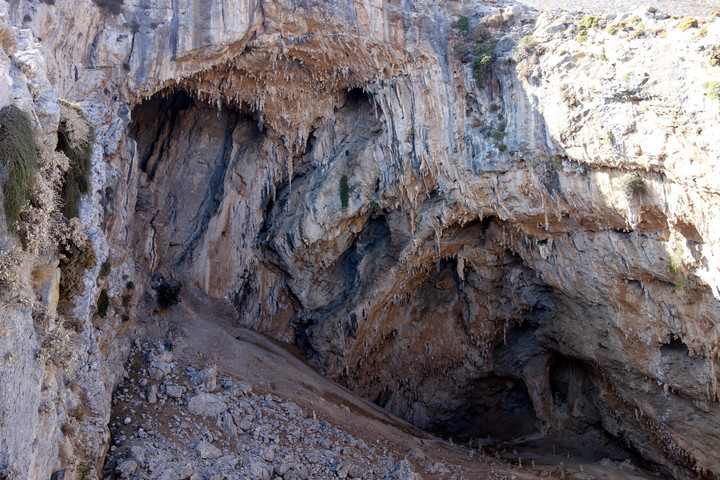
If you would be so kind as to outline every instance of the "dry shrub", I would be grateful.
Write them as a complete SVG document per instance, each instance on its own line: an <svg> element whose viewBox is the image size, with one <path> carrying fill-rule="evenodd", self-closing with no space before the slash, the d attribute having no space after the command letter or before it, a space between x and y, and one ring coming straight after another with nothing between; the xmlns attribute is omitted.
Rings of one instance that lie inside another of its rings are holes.
<svg viewBox="0 0 720 480"><path fill-rule="evenodd" d="M15 246L9 246L6 248L0 248L0 291L8 293L17 293L22 287L21 273L22 259L23 252Z"/></svg>
<svg viewBox="0 0 720 480"><path fill-rule="evenodd" d="M7 55L10 56L16 52L17 48L17 43L12 31L12 28L8 25L0 25L0 45Z"/></svg>
<svg viewBox="0 0 720 480"><path fill-rule="evenodd" d="M87 142L87 140L91 135L92 129L85 117L80 106L59 98L58 102L60 109L60 128L67 137L73 147L76 147Z"/></svg>
<svg viewBox="0 0 720 480"><path fill-rule="evenodd" d="M614 188L623 192L628 199L632 198L635 195L644 191L645 187L643 178L636 172L628 172L614 182Z"/></svg>
<svg viewBox="0 0 720 480"><path fill-rule="evenodd" d="M111 14L116 15L121 13L123 5L123 0L92 0L97 6Z"/></svg>
<svg viewBox="0 0 720 480"><path fill-rule="evenodd" d="M179 294L182 288L181 282L176 280L169 280L171 281L162 280L157 286L153 287L156 291L157 295L157 303L161 309L166 309L180 302Z"/></svg>
<svg viewBox="0 0 720 480"><path fill-rule="evenodd" d="M92 242L83 231L79 219L67 220L57 215L53 231L57 245L61 271L60 293L61 297L59 308L63 313L70 314L74 297L83 292L84 288L84 278L87 270L95 266L96 258Z"/></svg>

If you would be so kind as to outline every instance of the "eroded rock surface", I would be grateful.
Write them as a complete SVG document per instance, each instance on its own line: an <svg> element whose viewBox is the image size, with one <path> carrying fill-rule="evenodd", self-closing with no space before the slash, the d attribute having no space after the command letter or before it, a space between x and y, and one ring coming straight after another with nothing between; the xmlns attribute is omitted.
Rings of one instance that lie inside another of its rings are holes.
<svg viewBox="0 0 720 480"><path fill-rule="evenodd" d="M124 2L117 13L84 0L72 6L88 13L66 22L73 9L60 0L54 3L15 1L7 16L28 38L41 37L49 76L61 95L80 102L97 131L92 195L81 214L99 255L115 267L107 282L91 272L80 307L87 318L102 283L112 293L112 322L133 318L133 308L155 274L176 277L212 297L233 299L240 324L299 346L317 370L419 426L438 433L473 438L490 434L487 418L523 417L522 434L553 434L608 449L631 448L664 473L675 477L719 476L717 362L720 281L717 210L720 110L712 92L719 73L720 20L712 14L686 29L666 12L643 10L631 14L609 14L581 22L581 14L539 13L519 6L427 1L378 4L364 0L335 2ZM53 102L42 102L45 86L36 88L35 109L49 117ZM468 15L468 34L452 24L460 15ZM476 61L484 51L493 58L486 71ZM187 394L172 384L170 399ZM107 398L109 380L97 388Z"/></svg>

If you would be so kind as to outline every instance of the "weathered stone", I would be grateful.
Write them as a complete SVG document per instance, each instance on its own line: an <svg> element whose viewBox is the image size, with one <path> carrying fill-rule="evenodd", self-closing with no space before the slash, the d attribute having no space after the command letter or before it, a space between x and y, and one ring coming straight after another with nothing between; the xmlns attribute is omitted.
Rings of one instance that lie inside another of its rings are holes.
<svg viewBox="0 0 720 480"><path fill-rule="evenodd" d="M335 472L338 478L343 479L349 478L348 477L349 473L351 469L354 466L350 463L339 463L336 468Z"/></svg>
<svg viewBox="0 0 720 480"><path fill-rule="evenodd" d="M177 385L166 385L165 390L167 396L173 398L178 399L182 397L185 389L183 386Z"/></svg>
<svg viewBox="0 0 720 480"><path fill-rule="evenodd" d="M390 477L395 480L421 480L422 476L413 471L408 461L406 460L401 460L395 464L395 468Z"/></svg>
<svg viewBox="0 0 720 480"><path fill-rule="evenodd" d="M214 459L218 458L222 456L222 451L210 443L205 441L201 441L196 445L195 449L199 454L202 459Z"/></svg>
<svg viewBox="0 0 720 480"><path fill-rule="evenodd" d="M197 385L202 385L205 390L209 392L215 391L217 387L217 366L213 365L212 367L204 369L196 374L192 377L193 382Z"/></svg>
<svg viewBox="0 0 720 480"><path fill-rule="evenodd" d="M158 387L156 384L153 384L148 387L146 396L149 403L156 403L157 401Z"/></svg>
<svg viewBox="0 0 720 480"><path fill-rule="evenodd" d="M164 377L172 372L172 364L164 362L155 361L150 364L148 371L151 378L156 381L163 381Z"/></svg>
<svg viewBox="0 0 720 480"><path fill-rule="evenodd" d="M190 412L206 416L216 416L228 410L228 404L220 397L214 394L206 393L202 393L194 397L188 398L187 407Z"/></svg>
<svg viewBox="0 0 720 480"><path fill-rule="evenodd" d="M134 460L126 460L121 462L117 465L115 469L116 473L120 474L122 478L129 478L132 473L134 473L138 466Z"/></svg>
<svg viewBox="0 0 720 480"><path fill-rule="evenodd" d="M246 474L251 478L261 480L269 480L272 470L272 468L264 462L260 461L251 461L246 467Z"/></svg>
<svg viewBox="0 0 720 480"><path fill-rule="evenodd" d="M361 478L364 472L364 469L358 465L353 465L349 468L348 472L348 476L353 479L357 478Z"/></svg>
<svg viewBox="0 0 720 480"><path fill-rule="evenodd" d="M228 412L224 412L220 414L221 427L222 427L223 431L235 437L238 433L237 427L234 421L232 414Z"/></svg>

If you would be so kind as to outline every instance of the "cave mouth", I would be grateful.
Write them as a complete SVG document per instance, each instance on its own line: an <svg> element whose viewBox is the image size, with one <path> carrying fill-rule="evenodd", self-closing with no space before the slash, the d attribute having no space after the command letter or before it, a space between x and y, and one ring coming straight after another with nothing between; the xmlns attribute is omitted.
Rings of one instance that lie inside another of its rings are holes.
<svg viewBox="0 0 720 480"><path fill-rule="evenodd" d="M249 197L244 190L252 180L265 181L257 172L267 131L247 104L236 106L207 103L185 91L167 88L133 106L128 135L136 144L139 175L137 198L133 225L135 246L142 268L148 274L161 273L169 277L177 276L216 296L237 267L224 253L235 246L242 247L236 239L248 237L246 219L234 218L228 210L239 207L233 200ZM265 192L262 188L255 188L255 198L244 200L242 212L249 217L251 208L261 205Z"/></svg>
<svg viewBox="0 0 720 480"><path fill-rule="evenodd" d="M342 384L418 427L459 444L481 447L484 452L516 462L519 457L558 464L560 455L582 462L598 462L604 459L619 463L627 461L650 472L659 470L643 460L624 439L607 431L608 409L598 387L603 375L582 361L565 355L556 348L555 332L548 328L561 304L556 294L519 255L499 245L492 236L497 222L469 223L442 238L449 245L474 239L487 248L481 257L492 259L484 265L477 261L470 267L446 256L424 274L424 280L407 282L415 289L397 296L396 306L385 311L381 329L363 358L338 379ZM338 324L331 332L337 335L344 325ZM356 332L357 338L363 339L362 325Z"/></svg>
<svg viewBox="0 0 720 480"><path fill-rule="evenodd" d="M585 460L641 461L627 446L607 433L592 397L596 392L588 368L540 343L536 332L554 308L554 293L519 255L500 245L502 223L490 217L444 234L426 279L411 291L385 298L395 304L373 344L380 346L355 367L361 376L334 376L336 381L430 433L465 444L482 446L485 451L515 461L518 457L551 459L554 455L565 454ZM241 237L244 243L232 245L253 252L281 278L281 285L291 284L287 266L269 254L302 248L302 242L287 231L277 231L292 193L283 176L267 180L277 192L277 197L251 191L252 169L258 170L263 159L260 146L267 134L251 111L203 103L184 91L162 91L133 108L129 135L137 142L138 164L147 180L138 193L137 245L145 243L148 227L155 230L147 270L154 273L156 266L187 267L178 273L208 281L211 274L193 271L194 250L208 249L199 257L209 264L212 275L237 275L236 265L215 268L213 256L219 251L202 245L210 224L220 211L230 172L243 180L236 187L237 203L254 195L252 208L259 208L256 226L233 233L232 226L224 226L217 244ZM330 362L320 356L326 349L368 341L360 324L367 321L365 308L352 309L355 300L370 297L376 280L392 270L409 238L401 218L390 211L370 217L339 259L314 280L311 294L291 296L295 344L320 359L312 364L320 370ZM258 288L271 274L249 268L241 295L236 295L238 315L266 315L258 306L266 292ZM484 253L468 268L439 250L473 241ZM367 93L355 88L347 93L345 114L371 117ZM531 391L532 372L523 371L528 363L546 361L547 387L541 392ZM294 171L293 192L313 187L311 160ZM351 161L357 148L340 147L339 159ZM309 152L320 139L313 134L308 139ZM336 323L323 330L317 318ZM580 402L584 407L577 419L572 413ZM457 352L483 357L469 361ZM350 343L336 342L339 331ZM432 399L435 393L453 397L449 399Z"/></svg>
<svg viewBox="0 0 720 480"><path fill-rule="evenodd" d="M211 143L223 142L223 133L244 122L256 125L257 135L264 135L263 126L249 105L243 103L239 108L226 105L217 105L205 102L183 90L174 90L167 88L138 103L132 110L131 121L128 127L130 137L136 141L141 169L151 180L155 175L160 161L170 161L182 151L172 149L172 143L181 141L180 135L197 133L206 134L213 130L220 134L215 138L210 137ZM200 156L209 161L215 152L211 150ZM199 135L185 140L199 141L203 140Z"/></svg>
<svg viewBox="0 0 720 480"><path fill-rule="evenodd" d="M454 439L461 443L469 443L483 439L487 442L498 443L509 442L522 437L540 434L541 426L524 382L520 379L494 376L478 379L472 382L465 407L457 412L450 421L433 426L428 430L441 437Z"/></svg>
<svg viewBox="0 0 720 480"><path fill-rule="evenodd" d="M524 380L518 377L493 375L475 380L469 386L465 404L449 420L425 427L427 431L452 442L481 450L484 454L512 462L522 461L555 464L559 462L629 464L644 474L667 478L667 471L650 462L622 438L614 436L603 428L599 406L595 403L598 393L587 368L581 361L569 358L557 352L551 352L549 366L550 400L554 416L563 418L562 429L541 418L537 409L542 406L534 404Z"/></svg>

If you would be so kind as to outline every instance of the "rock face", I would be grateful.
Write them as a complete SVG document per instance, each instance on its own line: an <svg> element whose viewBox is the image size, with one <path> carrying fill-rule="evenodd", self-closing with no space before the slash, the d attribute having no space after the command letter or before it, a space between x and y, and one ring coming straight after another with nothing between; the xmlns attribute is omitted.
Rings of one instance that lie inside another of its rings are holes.
<svg viewBox="0 0 720 480"><path fill-rule="evenodd" d="M41 37L49 78L32 97L38 113L60 96L80 102L96 131L92 194L80 212L99 257L114 266L105 286L113 293L115 321L131 317L136 297L130 283L145 291L151 274L179 277L214 297L234 299L240 324L300 346L319 371L419 426L440 433L472 437L483 434L487 418L522 415L530 432L554 433L575 440L629 447L673 477L720 476L720 453L713 447L720 420L716 374L720 285L717 208L720 117L717 90L720 21L711 15L689 30L659 12L581 20L581 16L437 1L380 4L364 0L332 2L127 1L115 12L87 1L43 3L15 0L6 16L27 39ZM99 268L89 272L77 315L86 319L99 289ZM107 394L118 375L91 376L101 395ZM127 350L107 348L98 359L103 370ZM92 334L106 346L121 332L117 326ZM26 376L16 387L26 395L40 384ZM470 17L467 35L451 23L462 14ZM40 376L42 369L30 361L29 345L18 357ZM31 317L18 306L14 318L29 330ZM12 74L22 61L18 54L3 64ZM481 69L483 51L493 60L488 70ZM12 460L14 447L4 446L0 453Z"/></svg>
<svg viewBox="0 0 720 480"><path fill-rule="evenodd" d="M56 151L61 123L68 120L68 109L80 111L79 107L63 102L48 70L39 39L28 29L21 29L12 17L17 5L0 2L0 109L12 104L28 114L33 124L37 150L37 173L31 188L32 202L20 215L22 223L17 232L7 227L4 206L0 212L0 390L0 478L69 478L75 472L89 473L100 470L109 438L108 424L112 389L122 375L122 366L129 350L128 332L133 322L113 310L104 318L97 314L96 301L101 289L108 289L118 306L129 276L119 263L112 269L106 267L109 249L102 236L98 205L86 200L83 206L83 218L68 220L56 213L62 207L57 198L58 181L68 168L67 157ZM2 201L8 191L6 187L10 173L9 159L1 158ZM97 147L92 153L96 170L102 168L103 153ZM103 182L95 176L91 178L94 189L104 189ZM128 296L126 314L133 314Z"/></svg>

